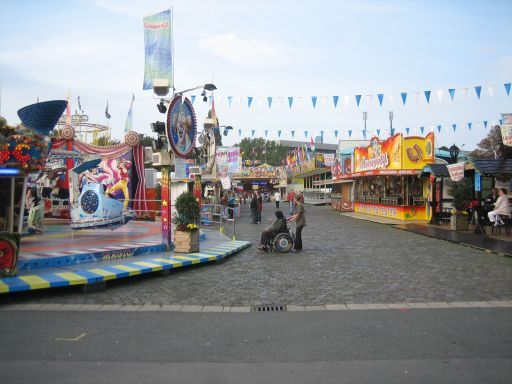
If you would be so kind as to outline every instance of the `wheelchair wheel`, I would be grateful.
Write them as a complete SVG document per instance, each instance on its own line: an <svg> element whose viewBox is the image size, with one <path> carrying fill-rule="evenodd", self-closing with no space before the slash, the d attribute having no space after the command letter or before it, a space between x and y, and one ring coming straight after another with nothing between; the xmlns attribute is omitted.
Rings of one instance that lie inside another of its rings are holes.
<svg viewBox="0 0 512 384"><path fill-rule="evenodd" d="M287 233L281 233L276 236L273 243L273 246L275 250L281 253L285 253L290 252L293 246L293 240L291 236Z"/></svg>

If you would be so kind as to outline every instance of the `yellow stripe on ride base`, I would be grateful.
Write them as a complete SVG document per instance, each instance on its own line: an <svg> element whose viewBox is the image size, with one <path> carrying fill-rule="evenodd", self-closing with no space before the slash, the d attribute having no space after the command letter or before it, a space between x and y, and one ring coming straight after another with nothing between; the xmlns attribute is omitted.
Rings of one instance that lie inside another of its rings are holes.
<svg viewBox="0 0 512 384"><path fill-rule="evenodd" d="M190 256L195 256L203 258L207 258L211 261L216 260L217 256L214 256L210 254L199 253L195 253Z"/></svg>
<svg viewBox="0 0 512 384"><path fill-rule="evenodd" d="M24 276L19 276L19 279L24 281L25 282L29 285L31 289L36 289L49 288L50 286L50 282L36 275L28 275Z"/></svg>
<svg viewBox="0 0 512 384"><path fill-rule="evenodd" d="M98 268L94 268L96 269L91 269L87 271L93 273L94 273L99 275L103 277L104 280L109 280L114 279L118 276L113 272L109 271Z"/></svg>
<svg viewBox="0 0 512 384"><path fill-rule="evenodd" d="M173 265L173 267L178 267L183 266L183 263L178 261L166 259L160 258L156 258L158 259L152 259L155 261L162 262L164 263Z"/></svg>
<svg viewBox="0 0 512 384"><path fill-rule="evenodd" d="M64 279L68 280L69 284L71 285L86 284L88 280L84 277L75 273L71 272L63 272L59 273L54 274Z"/></svg>
<svg viewBox="0 0 512 384"><path fill-rule="evenodd" d="M200 263L200 259L186 256L182 255L174 255L173 258L181 260L190 261L194 264Z"/></svg>
<svg viewBox="0 0 512 384"><path fill-rule="evenodd" d="M9 292L9 286L1 281L1 278L0 281L0 293L4 293Z"/></svg>
<svg viewBox="0 0 512 384"><path fill-rule="evenodd" d="M129 273L130 276L135 275L141 274L141 272L139 269L132 267L124 265L114 265L116 266L112 266L112 268L115 268Z"/></svg>
<svg viewBox="0 0 512 384"><path fill-rule="evenodd" d="M152 269L152 271L158 271L164 268L161 265L143 261L139 261L141 262L134 262L131 264L139 265L143 267L147 267Z"/></svg>

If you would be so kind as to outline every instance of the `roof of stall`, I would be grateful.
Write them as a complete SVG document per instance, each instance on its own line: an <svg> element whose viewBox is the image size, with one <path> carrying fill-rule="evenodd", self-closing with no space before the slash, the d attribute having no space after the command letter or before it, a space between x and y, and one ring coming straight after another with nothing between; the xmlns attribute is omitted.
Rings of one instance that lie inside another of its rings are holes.
<svg viewBox="0 0 512 384"><path fill-rule="evenodd" d="M429 173L435 176L436 177L450 177L446 164L429 164L425 166L424 166L421 172L422 173Z"/></svg>
<svg viewBox="0 0 512 384"><path fill-rule="evenodd" d="M512 159L472 159L468 162L473 164L476 171L477 171L484 175L494 176L497 175L512 175Z"/></svg>

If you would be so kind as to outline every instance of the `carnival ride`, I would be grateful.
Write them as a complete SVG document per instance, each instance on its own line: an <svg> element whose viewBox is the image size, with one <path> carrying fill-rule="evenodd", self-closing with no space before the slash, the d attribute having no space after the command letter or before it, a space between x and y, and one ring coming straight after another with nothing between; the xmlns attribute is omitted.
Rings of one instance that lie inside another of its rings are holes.
<svg viewBox="0 0 512 384"><path fill-rule="evenodd" d="M110 128L107 126L102 124L89 122L89 115L76 113L69 117L65 115L62 116L57 124L56 128L57 132L61 132L68 127L72 128L77 138L84 142L90 142L98 145L100 137L104 136L105 137L110 138Z"/></svg>

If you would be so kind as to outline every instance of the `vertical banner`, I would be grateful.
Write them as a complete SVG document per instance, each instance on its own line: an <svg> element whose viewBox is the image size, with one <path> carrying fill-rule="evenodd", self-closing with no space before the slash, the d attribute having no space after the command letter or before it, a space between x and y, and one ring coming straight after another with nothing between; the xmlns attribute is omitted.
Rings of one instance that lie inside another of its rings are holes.
<svg viewBox="0 0 512 384"><path fill-rule="evenodd" d="M507 146L511 146L512 148L512 114L502 114L502 119L503 121L501 127L501 132L503 144Z"/></svg>
<svg viewBox="0 0 512 384"><path fill-rule="evenodd" d="M479 172L475 172L474 179L474 189L476 192L480 192L481 190L481 175Z"/></svg>
<svg viewBox="0 0 512 384"><path fill-rule="evenodd" d="M173 68L172 45L172 18L171 9L152 15L148 16L143 19L144 29L145 53L145 64L143 90L152 89L153 85L153 80L158 79L167 79L171 88L173 87Z"/></svg>
<svg viewBox="0 0 512 384"><path fill-rule="evenodd" d="M170 200L169 177L169 166L163 166L161 170L161 220L162 242L165 244L169 244L171 240L171 217Z"/></svg>

